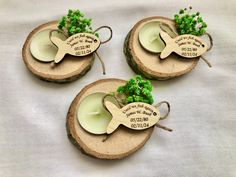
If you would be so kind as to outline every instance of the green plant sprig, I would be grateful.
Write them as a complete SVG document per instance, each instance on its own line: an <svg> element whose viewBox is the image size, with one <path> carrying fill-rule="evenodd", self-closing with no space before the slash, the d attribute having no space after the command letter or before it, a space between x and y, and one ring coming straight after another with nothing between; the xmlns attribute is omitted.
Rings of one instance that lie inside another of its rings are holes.
<svg viewBox="0 0 236 177"><path fill-rule="evenodd" d="M184 9L180 9L179 13L174 15L174 19L176 23L176 27L178 31L178 33L182 35L185 34L190 34L194 35L199 36L203 35L206 31L207 26L206 21L205 23L200 15L200 12L198 12L190 14L190 12L192 9L191 5L188 10L187 8Z"/></svg>
<svg viewBox="0 0 236 177"><path fill-rule="evenodd" d="M125 85L123 86L118 87L117 92L125 96L123 100L122 99L123 104L126 104L134 102L143 102L148 104L152 104L154 101L153 97L151 93L153 89L153 87L150 81L148 80L143 80L141 76L139 75L137 75L137 76L127 81Z"/></svg>
<svg viewBox="0 0 236 177"><path fill-rule="evenodd" d="M85 18L83 13L79 10L71 10L70 8L67 15L62 17L59 22L58 25L58 29L63 31L69 36L71 36L78 33L88 33L95 34L97 37L98 35L98 33L94 33L91 26L92 22L92 19L90 18Z"/></svg>

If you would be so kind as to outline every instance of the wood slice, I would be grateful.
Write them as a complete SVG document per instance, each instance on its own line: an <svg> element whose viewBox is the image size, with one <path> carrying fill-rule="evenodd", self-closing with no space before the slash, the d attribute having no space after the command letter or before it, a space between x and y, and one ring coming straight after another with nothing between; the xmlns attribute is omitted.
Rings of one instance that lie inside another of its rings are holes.
<svg viewBox="0 0 236 177"><path fill-rule="evenodd" d="M180 76L189 72L198 64L199 58L187 59L181 57L176 54L172 54L164 60L160 59L158 54L154 54L145 50L140 44L138 35L141 28L146 24L152 21L159 21L167 24L170 26L177 32L175 26L174 21L170 19L164 17L160 17L156 16L157 17L150 17L142 20L137 23L128 34L125 40L124 45L124 53L126 57L127 62L135 72L140 74L150 79L164 80Z"/></svg>
<svg viewBox="0 0 236 177"><path fill-rule="evenodd" d="M83 88L73 101L69 109L67 117L67 130L68 136L72 143L76 145L81 151L88 155L101 159L121 159L133 153L142 147L150 137L152 133L154 128L152 127L148 129L142 131L132 130L127 128L123 126L119 126L117 130L111 135L109 137L105 142L101 142L107 135L97 135L91 134L86 131L82 128L78 122L77 115L78 108L80 103L84 98L90 94L97 92L101 92L108 93L115 91L121 85L125 84L125 80L113 79L103 79L90 84Z"/></svg>
<svg viewBox="0 0 236 177"><path fill-rule="evenodd" d="M67 54L61 63L59 63L55 68L51 67L50 63L41 62L35 59L30 52L30 44L33 36L43 30L48 29L57 29L57 21L54 21L41 25L33 30L28 36L24 44L22 51L22 57L28 69L35 75L41 79L48 81L61 83L66 82L75 81L73 80L77 79L87 73L92 66L94 61L94 54L91 54L87 56L77 58L79 57L68 55Z"/></svg>

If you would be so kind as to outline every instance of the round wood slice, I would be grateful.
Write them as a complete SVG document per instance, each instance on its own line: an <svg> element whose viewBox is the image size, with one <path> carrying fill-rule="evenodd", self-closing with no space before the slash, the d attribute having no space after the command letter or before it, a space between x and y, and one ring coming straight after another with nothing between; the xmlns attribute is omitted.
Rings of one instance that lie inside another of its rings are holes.
<svg viewBox="0 0 236 177"><path fill-rule="evenodd" d="M150 17L142 20L137 23L128 34L125 40L124 45L124 52L128 63L135 72L141 74L147 78L151 79L164 80L180 76L189 72L198 64L199 58L187 59L183 58L173 53L168 57L164 60L159 59L159 54L154 54L145 50L140 44L138 37L141 27L148 23L152 21L159 21L165 23L169 25L176 31L175 25L173 20L164 17L160 17L156 16L157 17Z"/></svg>
<svg viewBox="0 0 236 177"><path fill-rule="evenodd" d="M61 62L55 66L57 67L51 67L50 63L47 63L36 60L31 54L30 51L30 43L33 36L39 32L46 29L57 29L57 21L54 21L41 25L33 30L28 36L24 44L22 51L22 55L24 62L29 70L35 75L40 78L47 81L58 82L58 83L69 82L74 80L82 76L87 73L87 72L91 67L94 61L94 54L91 54L87 56L83 57L77 57L69 55L66 55L62 62Z"/></svg>
<svg viewBox="0 0 236 177"><path fill-rule="evenodd" d="M104 142L101 141L107 136L105 135L97 135L91 134L82 128L78 122L77 115L77 111L80 103L84 98L90 94L97 92L101 92L108 93L115 91L121 85L125 84L125 80L113 79L103 79L90 84L83 88L73 101L69 109L67 117L67 130L68 136L72 143L76 145L80 150L86 154L97 158L104 159L121 159L133 153L143 146L150 137L152 133L154 128L152 127L148 129L141 131L137 131L129 129L123 126L119 126L117 130L113 134L109 135L109 138Z"/></svg>

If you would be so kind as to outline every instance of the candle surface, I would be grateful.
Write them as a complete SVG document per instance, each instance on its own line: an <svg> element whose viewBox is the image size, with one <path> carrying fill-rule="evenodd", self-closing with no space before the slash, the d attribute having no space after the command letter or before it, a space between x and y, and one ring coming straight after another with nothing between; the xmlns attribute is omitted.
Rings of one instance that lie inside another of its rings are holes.
<svg viewBox="0 0 236 177"><path fill-rule="evenodd" d="M103 107L102 100L106 93L97 92L89 95L83 99L79 105L78 111L77 114L77 118L81 126L87 131L94 134L102 134L106 133L107 129L107 127L112 118L111 114ZM115 101L111 98L109 97L105 99L108 100L114 103Z"/></svg>
<svg viewBox="0 0 236 177"><path fill-rule="evenodd" d="M154 53L160 53L164 49L165 45L161 38L160 38L159 34L161 30L160 26L160 22L158 21L153 21L146 24L140 29L139 36L139 41L142 46L143 47L147 50Z"/></svg>
<svg viewBox="0 0 236 177"><path fill-rule="evenodd" d="M53 61L57 53L58 49L51 41L49 38L49 34L51 30L52 29L47 29L35 34L35 35L32 39L31 43L30 44L30 51L34 58L35 58L38 60L45 62L49 62ZM62 40L66 40L66 37L61 33L55 31L55 32L52 33L52 36L56 36L60 38Z"/></svg>

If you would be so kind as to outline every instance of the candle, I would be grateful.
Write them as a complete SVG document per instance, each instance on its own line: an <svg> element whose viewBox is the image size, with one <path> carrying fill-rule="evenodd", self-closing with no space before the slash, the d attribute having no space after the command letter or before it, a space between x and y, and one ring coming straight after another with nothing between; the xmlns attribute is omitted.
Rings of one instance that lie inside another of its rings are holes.
<svg viewBox="0 0 236 177"><path fill-rule="evenodd" d="M161 38L160 38L159 34L161 30L160 26L160 22L158 21L151 21L143 26L140 30L139 35L139 41L142 46L142 47L151 52L156 53L160 53L164 49L165 45Z"/></svg>
<svg viewBox="0 0 236 177"><path fill-rule="evenodd" d="M46 29L34 35L30 44L30 51L34 58L44 62L48 62L53 61L55 57L58 50L56 46L53 44L49 38L50 29ZM67 39L66 38L63 34L55 31L55 32L52 33L52 36L56 36L63 40Z"/></svg>
<svg viewBox="0 0 236 177"><path fill-rule="evenodd" d="M84 98L79 105L78 111L77 114L77 118L81 126L87 131L94 134L102 134L106 133L107 129L107 127L112 118L111 114L104 108L102 101L103 97L107 94L105 93L97 92L92 94L91 94ZM110 101L113 102L115 101L109 97L108 97L105 99Z"/></svg>

